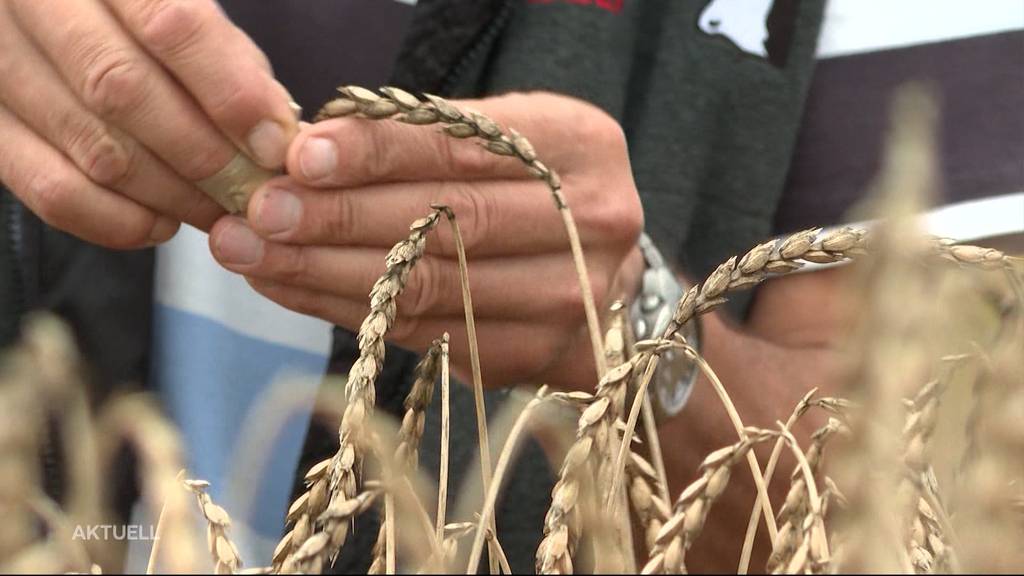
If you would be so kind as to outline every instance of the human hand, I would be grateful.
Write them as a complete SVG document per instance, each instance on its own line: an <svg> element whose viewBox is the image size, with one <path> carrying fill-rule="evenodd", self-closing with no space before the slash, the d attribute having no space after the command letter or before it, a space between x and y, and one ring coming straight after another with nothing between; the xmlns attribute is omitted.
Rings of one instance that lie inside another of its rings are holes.
<svg viewBox="0 0 1024 576"><path fill-rule="evenodd" d="M241 151L267 169L279 168L297 128L286 90L274 80L267 60L254 44L225 17L214 0L6 0L0 3L0 134L0 179L34 212L48 223L95 243L124 249L155 244L171 238L182 221L207 230L224 211L193 184L219 172Z"/></svg>
<svg viewBox="0 0 1024 576"><path fill-rule="evenodd" d="M423 127L345 117L313 125L298 136L288 154L288 177L276 178L252 196L247 221L232 216L220 220L209 234L212 253L224 267L246 276L257 291L287 307L356 330L369 310L367 294L384 269L384 256L392 245L408 235L410 223L428 213L433 202L448 205L456 214L465 240L485 384L493 386L526 381L543 381L559 387L591 388L596 382L583 308L565 230L546 187L528 174L521 164ZM598 305L637 291L643 262L635 245L644 220L622 132L615 121L595 107L573 98L533 92L459 103L477 109L530 138L542 160L561 175L565 195L574 212ZM426 255L414 268L405 291L398 299L398 318L389 336L398 345L422 351L445 330L453 334L452 362L463 375L469 363L465 334L457 257L450 232L443 224L427 242Z"/></svg>

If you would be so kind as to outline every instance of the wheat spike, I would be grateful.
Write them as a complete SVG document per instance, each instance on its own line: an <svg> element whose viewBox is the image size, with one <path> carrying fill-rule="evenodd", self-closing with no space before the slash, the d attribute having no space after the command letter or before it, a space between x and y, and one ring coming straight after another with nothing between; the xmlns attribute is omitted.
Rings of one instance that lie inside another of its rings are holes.
<svg viewBox="0 0 1024 576"><path fill-rule="evenodd" d="M340 550L348 535L348 525L341 521L342 516L328 513L334 507L345 505L357 497L357 471L366 454L365 423L373 415L375 400L375 382L383 363L385 351L384 337L393 324L397 314L396 299L404 288L414 265L423 255L426 243L426 234L435 227L441 216L441 210L434 210L427 216L413 223L409 237L395 245L387 255L385 272L374 285L370 294L370 312L362 324L357 337L360 355L349 371L346 387L347 404L339 432L340 446L327 467L316 466L317 473L312 480L308 474L309 489L294 502L287 518L296 520L293 528L281 541L275 554L275 564L283 568L296 566L323 565ZM327 537L317 537L318 545L306 548L305 561L294 558L289 563L289 556L297 554L306 545L308 538L325 532ZM312 562L308 552L314 548L323 556Z"/></svg>
<svg viewBox="0 0 1024 576"><path fill-rule="evenodd" d="M214 563L216 574L231 574L236 572L242 564L237 548L231 540L228 531L231 525L231 521L227 512L220 506L214 503L207 491L209 483L203 480L185 479L182 485L196 496L198 506L207 524L207 540L210 553Z"/></svg>
<svg viewBox="0 0 1024 576"><path fill-rule="evenodd" d="M698 468L702 476L686 487L674 503L673 512L656 537L649 559L642 570L642 574L685 573L685 554L702 530L711 507L728 485L733 466L742 459L754 445L776 437L778 432L748 427L745 431L745 437L735 444L717 450L708 455Z"/></svg>

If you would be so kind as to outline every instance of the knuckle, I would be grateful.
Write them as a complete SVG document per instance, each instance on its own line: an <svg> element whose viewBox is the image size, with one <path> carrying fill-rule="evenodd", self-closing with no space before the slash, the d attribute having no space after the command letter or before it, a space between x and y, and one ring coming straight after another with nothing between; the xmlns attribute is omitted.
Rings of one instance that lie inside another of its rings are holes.
<svg viewBox="0 0 1024 576"><path fill-rule="evenodd" d="M452 211L460 224L460 230L467 255L471 253L490 237L489 232L499 209L493 197L479 193L471 183L450 181L444 181L441 186L435 202L448 206ZM453 245L447 252L455 255L456 251Z"/></svg>
<svg viewBox="0 0 1024 576"><path fill-rule="evenodd" d="M388 144L392 140L389 135L392 127L383 123L375 123L362 132L365 136L367 142L366 146L359 147L363 156L361 163L365 168L367 174L372 181L381 181L386 179L394 169L396 162L395 156L397 147Z"/></svg>
<svg viewBox="0 0 1024 576"><path fill-rule="evenodd" d="M388 333L388 339L397 342L403 342L411 340L420 330L420 321L419 317L411 315L399 315L396 319Z"/></svg>
<svg viewBox="0 0 1024 576"><path fill-rule="evenodd" d="M438 304L440 296L439 284L441 277L439 259L425 257L420 259L410 274L404 294L408 312L405 315L419 316L429 313Z"/></svg>
<svg viewBox="0 0 1024 576"><path fill-rule="evenodd" d="M324 305L322 299L315 293L303 291L288 291L287 296L283 296L285 305L294 311L307 316L320 316Z"/></svg>
<svg viewBox="0 0 1024 576"><path fill-rule="evenodd" d="M87 177L94 182L104 187L117 187L129 177L133 164L134 146L126 146L112 135L110 131L100 123L86 119L77 119L66 122L67 130L65 146L69 154Z"/></svg>
<svg viewBox="0 0 1024 576"><path fill-rule="evenodd" d="M619 186L609 187L605 191L599 192L599 198L581 205L578 218L581 226L590 231L589 235L605 246L618 246L629 250L636 242L644 227L644 216L643 209L634 185L630 181Z"/></svg>
<svg viewBox="0 0 1024 576"><path fill-rule="evenodd" d="M260 96L254 84L241 83L230 79L225 79L226 81L219 83L216 90L205 105L205 109L212 119L222 121L227 118L237 115L238 111L244 111L257 110L260 102Z"/></svg>
<svg viewBox="0 0 1024 576"><path fill-rule="evenodd" d="M592 145L599 145L604 149L625 152L626 148L626 137L623 129L617 120L600 107L583 101L574 101L577 105L573 106L573 124L576 128L578 137Z"/></svg>
<svg viewBox="0 0 1024 576"><path fill-rule="evenodd" d="M325 217L316 219L321 229L316 236L330 239L333 243L342 244L352 243L366 236L360 225L361 220L354 216L355 202L351 194L341 191L329 195L328 205L329 209Z"/></svg>
<svg viewBox="0 0 1024 576"><path fill-rule="evenodd" d="M642 205L637 195L632 194L622 203L620 215L616 222L616 237L624 241L624 244L630 248L636 243L645 226L645 219Z"/></svg>
<svg viewBox="0 0 1024 576"><path fill-rule="evenodd" d="M496 163L500 158L482 147L450 138L443 138L438 148L443 164L451 174L489 174L495 171Z"/></svg>
<svg viewBox="0 0 1024 576"><path fill-rule="evenodd" d="M99 114L106 117L115 116L121 117L128 116L140 109L147 96L147 83L146 74L140 62L125 53L114 50L98 50L96 54L87 58L85 77L82 93L85 103Z"/></svg>
<svg viewBox="0 0 1024 576"><path fill-rule="evenodd" d="M557 292L558 296L557 298L560 303L559 307L565 319L571 323L575 323L585 318L584 299L582 289L577 282L567 282Z"/></svg>
<svg viewBox="0 0 1024 576"><path fill-rule="evenodd" d="M267 246L268 253L265 254L265 262L269 264L268 268L275 280L287 285L308 285L309 257L306 249L302 247L276 246L272 248Z"/></svg>
<svg viewBox="0 0 1024 576"><path fill-rule="evenodd" d="M201 34L208 19L208 10L205 2L183 2L167 0L155 0L141 3L136 16L141 24L139 28L141 41L148 47L168 55L178 54L189 49Z"/></svg>
<svg viewBox="0 0 1024 576"><path fill-rule="evenodd" d="M63 207L67 205L69 196L74 193L72 184L66 177L43 171L34 175L28 180L27 193L32 200L35 212L45 221L59 227L63 219Z"/></svg>

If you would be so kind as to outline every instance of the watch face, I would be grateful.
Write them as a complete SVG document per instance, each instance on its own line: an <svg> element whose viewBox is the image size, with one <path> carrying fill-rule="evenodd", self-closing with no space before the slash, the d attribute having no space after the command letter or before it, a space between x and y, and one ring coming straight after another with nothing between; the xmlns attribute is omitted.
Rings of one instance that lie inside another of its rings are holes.
<svg viewBox="0 0 1024 576"><path fill-rule="evenodd" d="M663 353L654 377L655 381L653 388L657 398L657 403L664 416L671 417L678 413L684 406L692 390L694 380L693 375L694 362L685 355L674 350L670 350Z"/></svg>

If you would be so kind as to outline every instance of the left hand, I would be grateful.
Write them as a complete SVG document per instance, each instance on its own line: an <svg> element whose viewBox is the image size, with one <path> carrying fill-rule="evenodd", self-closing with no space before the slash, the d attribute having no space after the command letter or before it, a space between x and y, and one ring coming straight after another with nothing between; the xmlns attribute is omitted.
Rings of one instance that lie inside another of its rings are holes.
<svg viewBox="0 0 1024 576"><path fill-rule="evenodd" d="M356 331L369 310L367 294L384 269L384 257L392 245L408 235L411 222L429 213L432 202L448 205L455 211L465 241L485 385L498 386L530 381L548 383L558 388L592 389L596 381L581 298L562 221L544 184L531 177L517 160L493 155L471 142L457 141L430 128L344 117L307 127L294 141L286 161L290 176L272 180L251 198L246 220L225 216L210 232L210 247L215 258L228 269L243 274L258 292L286 307ZM614 299L635 294L644 266L635 242L643 226L642 208L632 176L623 131L611 117L589 103L553 94L529 93L456 103L482 111L503 125L516 128L534 143L539 158L559 173L578 226L599 311ZM405 348L422 351L446 330L452 334L452 367L465 376L469 365L457 258L448 224L443 221L428 238L426 256L417 263L398 302L398 318L388 337Z"/></svg>

